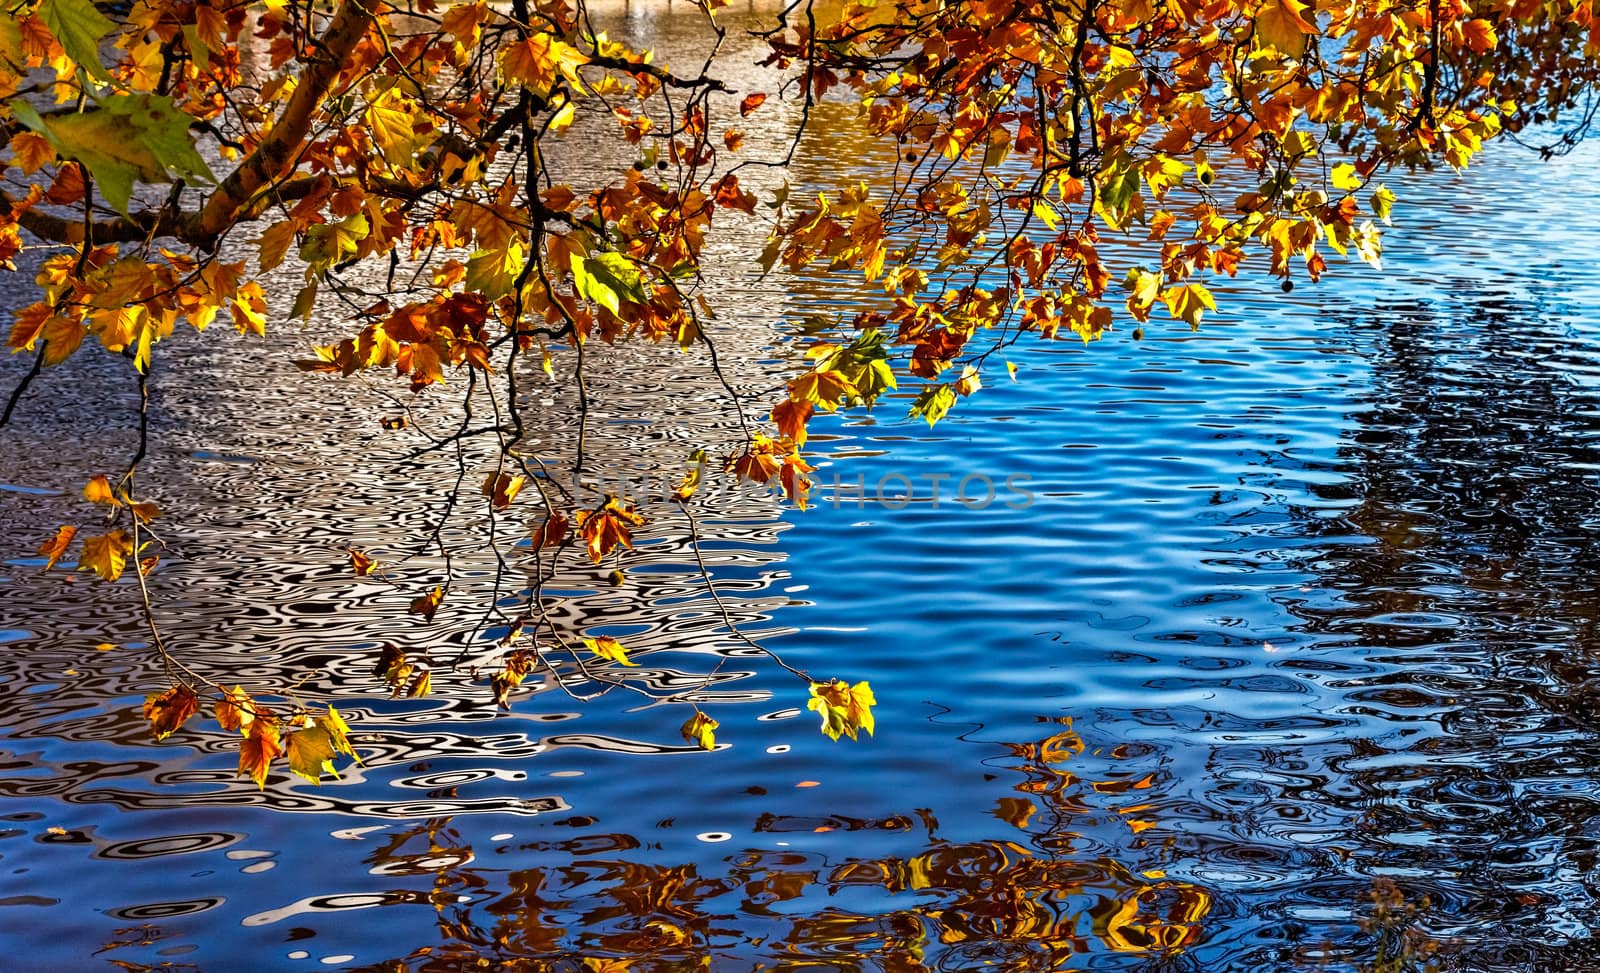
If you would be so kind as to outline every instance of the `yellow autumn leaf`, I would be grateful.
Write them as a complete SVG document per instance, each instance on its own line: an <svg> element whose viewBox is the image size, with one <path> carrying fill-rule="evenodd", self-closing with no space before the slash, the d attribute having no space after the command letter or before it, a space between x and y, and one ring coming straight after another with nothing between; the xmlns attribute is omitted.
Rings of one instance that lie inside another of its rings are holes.
<svg viewBox="0 0 1600 973"><path fill-rule="evenodd" d="M394 166L405 166L432 141L432 126L413 101L391 88L369 102L366 114L367 127L386 162Z"/></svg>
<svg viewBox="0 0 1600 973"><path fill-rule="evenodd" d="M697 709L692 716L681 726L680 733L686 742L695 743L705 750L715 750L715 737L714 732L721 724Z"/></svg>
<svg viewBox="0 0 1600 973"><path fill-rule="evenodd" d="M836 740L842 735L847 735L853 740L858 738L858 733L864 730L870 735L875 735L875 719L870 709L876 701L868 683L864 681L851 686L844 681L835 679L825 683L812 683L808 709L819 713L822 719L822 731L831 739Z"/></svg>
<svg viewBox="0 0 1600 973"><path fill-rule="evenodd" d="M294 732L283 740L291 772L319 785L324 774L339 777L331 761L335 752L333 740L327 731L317 725Z"/></svg>
<svg viewBox="0 0 1600 973"><path fill-rule="evenodd" d="M118 506L119 502L114 493L106 476L100 475L94 477L86 483L82 491L83 498L90 502Z"/></svg>
<svg viewBox="0 0 1600 973"><path fill-rule="evenodd" d="M1255 35L1258 42L1271 46L1283 54L1293 57L1300 57L1306 49L1306 35L1317 34L1317 28L1303 17L1308 5L1299 0L1267 0L1259 9L1255 18Z"/></svg>
<svg viewBox="0 0 1600 973"><path fill-rule="evenodd" d="M331 704L327 709L327 713L322 717L317 718L316 725L328 734L335 752L349 755L358 765L362 762L349 742L350 727Z"/></svg>
<svg viewBox="0 0 1600 973"><path fill-rule="evenodd" d="M1168 289L1161 296L1173 317L1185 321L1192 327L1198 327L1205 310L1216 311L1215 301L1208 289L1196 282Z"/></svg>
<svg viewBox="0 0 1600 973"><path fill-rule="evenodd" d="M628 650L615 638L608 636L604 636L597 638L584 638L583 642L590 652L601 658L616 662L624 666L637 666L628 657Z"/></svg>
<svg viewBox="0 0 1600 973"><path fill-rule="evenodd" d="M108 582L115 582L122 574L133 545L124 531L116 530L107 534L85 538L78 566L79 569L92 571Z"/></svg>

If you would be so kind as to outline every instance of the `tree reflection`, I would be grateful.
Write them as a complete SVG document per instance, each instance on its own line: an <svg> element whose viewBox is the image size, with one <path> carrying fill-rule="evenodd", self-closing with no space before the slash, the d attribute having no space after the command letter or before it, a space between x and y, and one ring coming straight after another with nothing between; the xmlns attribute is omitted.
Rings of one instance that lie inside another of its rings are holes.
<svg viewBox="0 0 1600 973"><path fill-rule="evenodd" d="M1162 968L1186 962L1185 950L1199 941L1213 897L1199 886L1166 878L1159 870L1135 872L1107 851L1116 839L1142 850L1154 774L1118 766L1128 754L1103 754L1084 765L1084 743L1065 720L1052 722L1055 733L1030 743L1008 745L1005 767L1019 775L1015 795L1000 798L994 813L1008 833L979 841L943 841L936 818L925 809L879 819L764 814L751 829L779 847L750 848L722 859L720 866L658 863L634 836L587 834L523 846L541 865L504 873L486 870L462 844L446 819L396 835L370 862L389 875L431 868L438 940L370 969L414 973L472 968L579 971L720 968L729 963L779 970L868 968L895 971L958 969L1052 970L1075 967L1090 957L1123 954L1140 966ZM838 858L782 845L828 831L876 832L912 838L916 853L898 856Z"/></svg>
<svg viewBox="0 0 1600 973"><path fill-rule="evenodd" d="M1600 552L1600 456L1592 349L1564 323L1561 307L1471 289L1481 281L1458 282L1452 305L1400 304L1351 327L1372 334L1373 391L1338 456L1343 482L1312 489L1320 505L1296 511L1297 528L1313 538L1295 565L1319 579L1285 601L1315 645L1354 647L1333 657L1311 653L1289 664L1320 672L1355 729L1323 756L1338 784L1318 796L1352 822L1344 861L1363 876L1392 875L1407 895L1432 899L1428 931L1446 939L1446 954L1464 969L1586 968L1566 930L1574 916L1600 917L1592 876L1600 850L1591 780L1600 752L1592 717L1596 694L1594 661L1600 598L1589 574Z"/></svg>

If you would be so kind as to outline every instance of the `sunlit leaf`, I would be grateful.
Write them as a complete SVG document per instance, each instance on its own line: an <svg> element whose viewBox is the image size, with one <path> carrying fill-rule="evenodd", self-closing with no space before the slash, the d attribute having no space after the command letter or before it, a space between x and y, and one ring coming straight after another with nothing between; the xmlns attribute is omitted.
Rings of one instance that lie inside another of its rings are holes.
<svg viewBox="0 0 1600 973"><path fill-rule="evenodd" d="M84 540L78 568L92 571L106 581L115 582L123 572L127 558L132 551L132 543L124 531L115 530L107 534L89 537Z"/></svg>
<svg viewBox="0 0 1600 973"><path fill-rule="evenodd" d="M316 726L327 733L335 751L350 756L358 765L361 761L347 738L351 728L333 706L329 705L326 714L316 719Z"/></svg>
<svg viewBox="0 0 1600 973"><path fill-rule="evenodd" d="M36 9L37 15L59 42L70 58L96 80L108 83L112 80L99 56L99 43L105 36L116 28L116 24L102 14L90 0L43 0Z"/></svg>
<svg viewBox="0 0 1600 973"><path fill-rule="evenodd" d="M44 569L48 572L64 554L77 532L77 528L71 525L59 527L52 537L42 543L38 548L37 553L48 558Z"/></svg>
<svg viewBox="0 0 1600 973"><path fill-rule="evenodd" d="M367 553L357 548L348 548L347 552L354 572L357 576L367 576L373 573L379 563Z"/></svg>
<svg viewBox="0 0 1600 973"><path fill-rule="evenodd" d="M334 743L328 731L319 726L301 729L282 738L291 772L319 785L324 774L339 777L332 762L335 751Z"/></svg>
<svg viewBox="0 0 1600 973"><path fill-rule="evenodd" d="M584 638L583 642L590 652L598 657L619 663L624 666L634 666L638 665L629 659L627 649L616 639L609 636L602 636L597 638Z"/></svg>
<svg viewBox="0 0 1600 973"><path fill-rule="evenodd" d="M143 706L143 716L151 725L151 729L157 741L164 740L183 725L199 709L199 697L186 685L176 685L163 692L148 695Z"/></svg>
<svg viewBox="0 0 1600 973"><path fill-rule="evenodd" d="M118 506L120 502L111 487L108 479L104 474L93 478L87 482L82 491L83 498L90 502Z"/></svg>
<svg viewBox="0 0 1600 973"><path fill-rule="evenodd" d="M868 683L864 681L851 686L842 680L834 680L824 683L812 683L808 708L819 713L822 719L822 732L835 741L842 735L855 739L862 730L874 736L875 720L871 710L876 701Z"/></svg>
<svg viewBox="0 0 1600 973"><path fill-rule="evenodd" d="M577 515L578 530L586 545L593 562L598 563L617 546L632 548L632 528L644 525L644 518L635 511L632 504L613 497L608 497L605 504L598 510L579 511Z"/></svg>
<svg viewBox="0 0 1600 973"><path fill-rule="evenodd" d="M422 615L426 620L431 622L444 596L444 591L442 587L437 586L429 592L415 599L410 603L409 610L411 614Z"/></svg>
<svg viewBox="0 0 1600 973"><path fill-rule="evenodd" d="M247 733L240 743L240 753L238 769L239 775L254 780L260 789L264 789L264 784L272 762L283 754L279 729L272 720L257 718L249 726Z"/></svg>
<svg viewBox="0 0 1600 973"><path fill-rule="evenodd" d="M489 474L483 483L480 491L483 496L491 498L491 505L496 510L504 510L508 508L528 480L525 476L499 472Z"/></svg>
<svg viewBox="0 0 1600 973"><path fill-rule="evenodd" d="M248 731L250 724L255 720L255 706L251 697L238 685L226 692L220 697L215 707L215 715L222 728L229 731Z"/></svg>
<svg viewBox="0 0 1600 973"><path fill-rule="evenodd" d="M714 732L721 724L697 709L693 714L680 728L680 732L685 741L696 744L705 750L715 750L715 737Z"/></svg>

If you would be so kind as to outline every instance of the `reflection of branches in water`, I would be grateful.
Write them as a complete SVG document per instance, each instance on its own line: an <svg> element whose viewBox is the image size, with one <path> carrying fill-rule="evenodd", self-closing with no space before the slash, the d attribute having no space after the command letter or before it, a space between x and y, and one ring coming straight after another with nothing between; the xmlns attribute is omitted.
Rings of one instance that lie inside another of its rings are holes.
<svg viewBox="0 0 1600 973"><path fill-rule="evenodd" d="M1015 795L1000 800L995 816L1015 831L1003 837L954 842L937 837L938 822L928 809L884 818L763 814L752 824L754 834L781 840L726 856L721 869L637 859L641 841L629 835L590 834L523 845L520 850L544 855L550 864L505 874L488 868L442 818L397 834L368 861L381 874L430 876L438 941L371 969L450 970L482 965L507 970L678 969L737 962L786 963L818 962L899 970L966 969L988 964L1008 970L1055 970L1091 954L1121 953L1153 968L1194 968L1186 959L1213 904L1209 891L1150 868L1140 873L1123 864L1103 833L1133 835L1128 853L1146 856L1152 844L1128 823L1151 813L1153 774L1114 755L1090 756L1067 720L1052 720L1056 732L1040 741L1006 746L1007 766L1019 776ZM907 850L902 855L837 859L804 847L807 838L836 831L878 832Z"/></svg>
<svg viewBox="0 0 1600 973"><path fill-rule="evenodd" d="M1324 687L1341 692L1355 732L1325 752L1305 752L1348 786L1321 789L1316 797L1353 829L1351 867L1370 876L1401 868L1405 895L1432 901L1428 932L1444 934L1446 955L1466 968L1532 968L1573 954L1553 932L1573 915L1600 916L1600 903L1584 878L1600 859L1589 786L1600 752L1592 721L1600 600L1588 574L1600 551L1596 393L1581 383L1594 351L1565 327L1560 307L1468 291L1451 305L1403 304L1352 326L1371 333L1373 390L1338 455L1342 482L1312 488L1330 510L1293 510L1296 531L1309 536L1294 565L1317 581L1284 602L1303 631L1326 643L1354 642L1363 650L1356 661L1307 657L1305 668L1324 667ZM1519 953L1502 938L1482 939L1484 927L1555 940Z"/></svg>
<svg viewBox="0 0 1600 973"><path fill-rule="evenodd" d="M1448 312L1424 306L1401 307L1384 317L1373 363L1377 404L1356 416L1355 444L1342 450L1348 482L1324 490L1325 499L1355 503L1350 514L1325 529L1331 532L1352 527L1377 542L1376 547L1349 548L1321 568L1350 600L1382 612L1418 611L1457 599L1495 598L1498 610L1461 616L1465 625L1484 624L1500 634L1514 619L1565 618L1591 631L1600 617L1600 601L1579 570L1600 552L1600 537L1595 531L1600 491L1592 471L1600 461L1593 417L1600 400L1572 381L1570 368L1590 355L1538 312L1486 296ZM1465 586L1445 596L1431 587L1441 579ZM1373 628L1362 634L1382 641L1386 634Z"/></svg>

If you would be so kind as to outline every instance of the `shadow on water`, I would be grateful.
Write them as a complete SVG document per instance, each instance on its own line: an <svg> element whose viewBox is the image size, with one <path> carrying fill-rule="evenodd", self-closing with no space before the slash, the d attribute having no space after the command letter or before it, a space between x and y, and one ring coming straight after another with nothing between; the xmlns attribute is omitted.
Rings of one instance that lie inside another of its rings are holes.
<svg viewBox="0 0 1600 973"><path fill-rule="evenodd" d="M1600 744L1593 717L1600 678L1595 652L1600 603L1592 573L1600 543L1600 389L1593 337L1572 326L1572 307L1556 292L1517 300L1477 279L1445 282L1454 302L1402 302L1348 326L1368 333L1373 386L1335 463L1344 477L1313 491L1327 506L1297 511L1308 541L1294 565L1316 577L1306 594L1287 599L1301 632L1322 644L1360 646L1359 667L1328 667L1323 690L1339 692L1361 731L1323 756L1319 798L1343 815L1350 830L1339 839L1349 868L1363 876L1389 876L1411 895L1432 900L1424 927L1444 943L1440 961L1453 969L1581 969L1600 962L1589 932L1600 909L1595 869L1600 852L1600 799L1593 782Z"/></svg>

